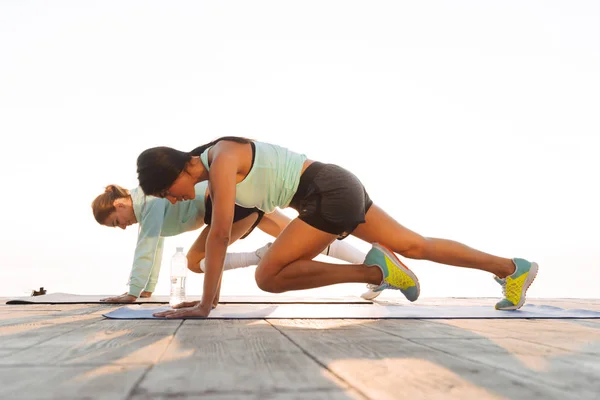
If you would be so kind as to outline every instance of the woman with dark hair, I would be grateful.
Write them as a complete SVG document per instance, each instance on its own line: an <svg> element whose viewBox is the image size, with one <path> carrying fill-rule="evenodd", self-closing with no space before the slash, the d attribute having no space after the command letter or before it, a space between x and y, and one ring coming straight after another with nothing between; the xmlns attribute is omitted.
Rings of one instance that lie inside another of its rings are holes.
<svg viewBox="0 0 600 400"><path fill-rule="evenodd" d="M373 203L359 179L350 172L336 165L310 160L304 155L273 144L236 137L223 137L186 153L167 147L157 147L146 150L139 155L137 165L139 183L144 193L166 198L172 203L195 199L194 184L207 180L214 203L212 223L207 236L206 271L202 300L189 307L155 314L172 318L208 315L221 278L226 250L231 237L231 228L236 204L246 207L255 207L267 213L278 207L292 207L300 213L283 231L261 259L255 273L256 282L262 290L273 292L307 289L341 283L362 282L370 284L374 292L390 289L400 290L409 301L416 301L420 292L418 278L396 257L395 252L412 259L424 259L444 264L482 270L492 273L503 288L504 298L495 305L498 310L516 310L524 304L526 291L537 275L538 265L521 258L502 258L479 251L452 240L424 237L404 227ZM343 266L311 260L336 238L341 240L350 234L373 245L362 264Z"/></svg>
<svg viewBox="0 0 600 400"><path fill-rule="evenodd" d="M139 187L129 190L117 185L108 185L103 193L97 196L92 203L92 211L97 222L102 225L124 229L139 222L138 238L129 281L129 290L122 295L109 297L101 300L106 302L129 303L134 302L139 298L151 297L157 283L161 264L164 238L199 229L204 224L211 226L212 203L207 188L209 182L201 182L195 185L196 200L183 203L171 204L166 200L151 196L145 196ZM256 227L275 238L291 220L278 210L266 215L256 208L248 209L236 205L232 230L232 241L245 238ZM196 273L203 273L205 269L205 243L209 227L205 227L187 253L188 269ZM242 268L257 264L270 243L253 252L227 253L224 264L224 270ZM364 258L364 254L346 243L329 247L322 253L347 262L358 262ZM361 296L368 299L376 298L379 293L368 291Z"/></svg>

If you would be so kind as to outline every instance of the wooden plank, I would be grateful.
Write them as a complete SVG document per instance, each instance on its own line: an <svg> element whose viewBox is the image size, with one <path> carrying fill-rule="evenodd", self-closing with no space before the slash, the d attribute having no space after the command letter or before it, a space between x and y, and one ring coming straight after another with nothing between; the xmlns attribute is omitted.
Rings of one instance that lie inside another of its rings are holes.
<svg viewBox="0 0 600 400"><path fill-rule="evenodd" d="M39 310L23 311L19 310L9 311L0 311L0 321L14 320L22 318L27 318L43 316L50 316L55 314L61 310Z"/></svg>
<svg viewBox="0 0 600 400"><path fill-rule="evenodd" d="M314 361L264 320L254 321L226 320L188 320L178 331L167 351L145 378L138 389L144 393L178 396L190 393L218 393L225 390L240 392L263 393L267 398L270 393L306 391L332 391L345 390L346 386Z"/></svg>
<svg viewBox="0 0 600 400"><path fill-rule="evenodd" d="M80 306L76 307L70 307L65 310L53 311L48 313L43 309L38 309L30 312L18 311L14 311L8 314L4 314L0 319L0 338L9 335L13 335L38 329L78 322L92 320L99 320L104 318L102 314L116 308L113 306ZM52 306L43 306L47 308Z"/></svg>
<svg viewBox="0 0 600 400"><path fill-rule="evenodd" d="M70 399L125 400L133 387L149 367L148 365L125 366L107 364L101 370L92 366L50 367L46 366L16 367L0 367L0 385L3 399L20 400Z"/></svg>
<svg viewBox="0 0 600 400"><path fill-rule="evenodd" d="M67 319L69 318L76 319L87 316L97 316L101 317L103 313L107 312L113 309L114 307L108 308L104 306L80 306L76 309L58 310L37 309L29 311L15 310L8 312L2 312L2 318L0 318L0 327L17 325L22 323L37 322L48 319L48 323L53 323L52 320L60 318ZM48 308L53 306L43 306Z"/></svg>
<svg viewBox="0 0 600 400"><path fill-rule="evenodd" d="M452 338L446 339L412 339L412 341L426 345L431 348L455 355L464 359L484 364L498 371L504 371L521 377L523 383L528 385L532 382L538 382L548 386L557 388L567 393L575 394L580 398L594 398L600 391L600 359L596 356L591 356L512 338L493 338L469 339Z"/></svg>
<svg viewBox="0 0 600 400"><path fill-rule="evenodd" d="M174 332L182 322L181 320L153 320L142 323L138 321L116 320L100 320L93 324L84 326L57 336L38 345L33 346L1 359L0 364L7 365L63 365L82 364L103 365L108 363L117 364L150 364L156 362L172 340Z"/></svg>
<svg viewBox="0 0 600 400"><path fill-rule="evenodd" d="M596 320L511 320L460 319L456 320L414 321L381 320L377 322L376 328L394 335L409 339L445 339L450 338L479 339L512 338L553 347L571 352L590 354L600 354L600 321Z"/></svg>
<svg viewBox="0 0 600 400"><path fill-rule="evenodd" d="M17 349L0 349L0 359L4 357L17 351L19 350Z"/></svg>
<svg viewBox="0 0 600 400"><path fill-rule="evenodd" d="M25 349L50 340L54 338L91 324L102 319L100 317L96 317L90 320L77 321L61 324L56 324L28 325L29 330L22 326L16 326L14 331L8 331L7 327L0 328L0 349Z"/></svg>
<svg viewBox="0 0 600 400"><path fill-rule="evenodd" d="M477 338L481 336L477 333L454 327L448 324L439 323L447 320L403 320L383 319L377 320L370 324L363 324L363 326L367 326L384 331L405 339L420 338L429 338L434 339L438 338L459 337L463 338L468 337ZM492 320L481 319L483 324Z"/></svg>
<svg viewBox="0 0 600 400"><path fill-rule="evenodd" d="M212 392L204 393L190 393L168 394L149 394L147 393L134 395L129 400L170 400L174 399L181 400L260 400L270 399L285 400L304 400L308 399L313 400L364 400L366 398L350 390L329 390L325 391L321 390L308 390L296 392L272 392L268 393L262 392L253 393L245 392L217 393Z"/></svg>
<svg viewBox="0 0 600 400"><path fill-rule="evenodd" d="M342 335L344 330L352 330L353 339L368 340L382 337L379 332L374 332L371 330L378 330L386 332L390 332L397 337L408 339L413 338L433 338L464 337L463 331L459 329L429 320L408 320L410 319L390 320L386 319L380 320L357 320L359 319L328 320L308 319L301 322L302 329L309 330L315 335L320 335L320 331L324 331L326 337L330 336L332 332L338 332ZM293 329L298 325L291 320L277 320L277 327L289 327ZM373 329L357 329L357 327L369 327ZM472 337L476 338L481 337L473 332ZM270 323L276 320L269 320Z"/></svg>
<svg viewBox="0 0 600 400"><path fill-rule="evenodd" d="M87 314L89 315L75 316L56 316L54 315L26 317L18 318L14 319L0 320L0 337L6 334L10 334L21 330L23 331L54 325L73 323L80 321L99 320L105 318L100 315Z"/></svg>
<svg viewBox="0 0 600 400"><path fill-rule="evenodd" d="M39 309L29 312L22 312L18 311L9 313L16 318L10 318L0 319L0 349L24 349L33 346L51 339L55 337L94 323L103 319L101 314L105 308L92 307L78 308L70 307L70 310L54 310L47 314L45 309Z"/></svg>
<svg viewBox="0 0 600 400"><path fill-rule="evenodd" d="M361 393L372 399L413 398L475 399L518 398L564 398L566 393L538 382L522 378L517 375L498 370L492 366L471 361L461 357L454 356L451 351L439 351L413 341L392 335L377 329L379 321L369 321L362 324L355 324L342 329L314 329L315 321L295 320L269 320L273 325L334 373ZM397 321L400 325L404 321Z"/></svg>
<svg viewBox="0 0 600 400"><path fill-rule="evenodd" d="M114 307L114 305L106 304L57 304L53 305L37 304L29 304L27 305L8 305L0 306L0 312L5 313L18 311L22 312L35 311L69 312L71 315L88 313L97 311L105 307Z"/></svg>
<svg viewBox="0 0 600 400"><path fill-rule="evenodd" d="M47 323L51 323L52 320L55 319L55 313L47 314L42 313L40 314L37 312L29 314L23 314L19 312L14 314L11 318L4 318L0 319L0 335L2 335L3 328L8 327L13 327L23 325L38 325Z"/></svg>
<svg viewBox="0 0 600 400"><path fill-rule="evenodd" d="M27 348L55 337L92 324L103 319L101 315L85 314L87 315L54 317L50 316L39 316L27 319L21 319L13 320L13 325L5 324L0 327L0 348Z"/></svg>
<svg viewBox="0 0 600 400"><path fill-rule="evenodd" d="M571 352L594 354L600 354L600 321L596 320L524 320L520 321L512 320L440 320L438 322L468 335L483 338L512 338L553 347ZM453 331L449 327L446 331Z"/></svg>

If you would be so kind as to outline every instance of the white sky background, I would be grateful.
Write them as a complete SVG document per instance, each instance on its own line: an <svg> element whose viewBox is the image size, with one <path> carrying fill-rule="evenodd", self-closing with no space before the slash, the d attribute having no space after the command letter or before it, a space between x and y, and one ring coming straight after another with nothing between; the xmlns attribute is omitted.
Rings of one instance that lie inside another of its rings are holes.
<svg viewBox="0 0 600 400"><path fill-rule="evenodd" d="M598 162L600 138L600 2L383 1L230 1L226 2L78 1L15 1L0 1L0 122L2 187L0 225L0 296L23 295L42 285L52 292L117 294L125 291L137 235L135 226L125 231L98 226L89 205L108 183L136 187L135 159L141 150L163 144L186 151L222 135L240 135L283 145L319 161L337 163L358 175L376 203L406 226L426 236L449 238L500 256L529 258L540 263L540 273L528 295L543 297L598 297L600 280ZM408 259L421 281L423 296L500 296L500 290L487 273ZM256 294L252 268L225 274L223 294ZM167 240L158 293L168 293L169 257L179 244L188 248L196 237L191 233ZM230 248L234 251L255 250L269 237L257 233ZM314 292L347 296L361 291L364 285L340 285ZM189 294L201 294L201 278L191 277L188 288ZM352 238L348 241L366 252L370 246Z"/></svg>

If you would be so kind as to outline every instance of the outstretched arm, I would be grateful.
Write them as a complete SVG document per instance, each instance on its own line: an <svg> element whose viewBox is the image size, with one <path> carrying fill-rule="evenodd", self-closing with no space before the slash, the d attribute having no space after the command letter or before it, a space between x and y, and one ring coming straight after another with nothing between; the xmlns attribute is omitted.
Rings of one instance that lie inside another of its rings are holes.
<svg viewBox="0 0 600 400"><path fill-rule="evenodd" d="M231 241L231 232L234 215L236 183L238 167L237 151L239 144L223 141L214 146L211 150L212 154L212 162L209 177L209 188L213 202L213 211L211 224L207 235L205 255L206 263L206 268L201 302L194 307L162 312L154 315L161 317L174 318L189 316L196 316L205 317L209 315L218 290L223 270L223 265L228 245Z"/></svg>
<svg viewBox="0 0 600 400"><path fill-rule="evenodd" d="M206 261L206 272L202 302L199 307L210 312L210 308L217 293L223 270L223 265L228 245L230 244L235 208L236 183L238 168L237 152L239 144L228 142L221 142L213 148L213 158L209 178L210 193L213 200L213 214L209 233L207 238Z"/></svg>
<svg viewBox="0 0 600 400"><path fill-rule="evenodd" d="M131 272L129 282L129 292L120 296L106 298L101 300L105 302L135 302L147 286L153 273L157 278L160 267L162 252L162 240L160 235L164 218L164 209L166 200L155 198L147 198L144 213L140 222L140 228ZM153 290L152 284L150 285Z"/></svg>
<svg viewBox="0 0 600 400"><path fill-rule="evenodd" d="M164 238L160 237L158 241L156 252L155 254L151 272L145 288L142 292L139 297L144 297L143 293L154 293L156 285L158 281L162 260L163 256L164 244ZM145 297L150 297L149 295Z"/></svg>

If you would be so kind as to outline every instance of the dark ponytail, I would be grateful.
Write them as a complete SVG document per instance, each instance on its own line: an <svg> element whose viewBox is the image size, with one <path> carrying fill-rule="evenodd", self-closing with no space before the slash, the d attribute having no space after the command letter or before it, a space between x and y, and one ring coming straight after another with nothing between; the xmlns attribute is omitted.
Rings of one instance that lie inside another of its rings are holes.
<svg viewBox="0 0 600 400"><path fill-rule="evenodd" d="M218 142L223 140L232 141L243 144L247 144L253 141L242 137L226 136L217 139L211 142L196 148L190 152L184 152L168 147L156 147L145 150L138 156L137 163L137 169L139 184L143 191L147 195L158 195L170 187L185 168L186 162L190 161L192 156L199 156L209 148L213 146Z"/></svg>
<svg viewBox="0 0 600 400"><path fill-rule="evenodd" d="M191 154L167 147L154 147L144 151L138 156L137 163L137 169L139 184L143 191L147 195L157 195L171 186L183 170L186 164L191 158Z"/></svg>

